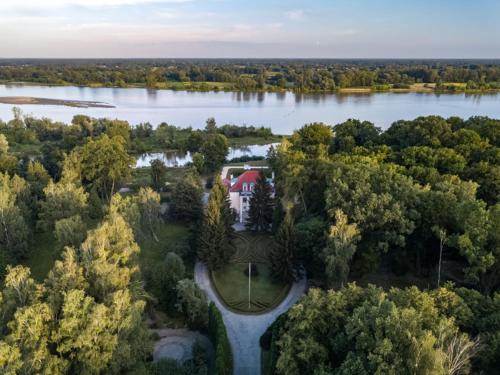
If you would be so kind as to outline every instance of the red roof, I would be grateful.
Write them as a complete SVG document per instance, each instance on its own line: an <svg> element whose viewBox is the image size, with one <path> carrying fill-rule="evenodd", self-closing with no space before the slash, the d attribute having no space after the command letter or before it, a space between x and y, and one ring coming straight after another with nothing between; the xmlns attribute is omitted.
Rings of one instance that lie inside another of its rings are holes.
<svg viewBox="0 0 500 375"><path fill-rule="evenodd" d="M230 192L239 192L243 191L243 183L247 183L248 185L248 191L250 191L250 183L255 183L261 172L258 170L248 170L239 176L235 184L230 188Z"/></svg>

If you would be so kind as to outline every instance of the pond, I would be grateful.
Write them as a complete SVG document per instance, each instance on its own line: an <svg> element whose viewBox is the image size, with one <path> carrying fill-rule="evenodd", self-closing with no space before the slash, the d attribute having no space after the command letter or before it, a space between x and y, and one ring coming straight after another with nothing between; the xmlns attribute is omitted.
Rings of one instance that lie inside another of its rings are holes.
<svg viewBox="0 0 500 375"><path fill-rule="evenodd" d="M20 106L23 112L60 121L70 122L74 114L83 114L95 117L106 117L126 120L133 125L143 122L149 122L154 125L164 122L177 126L199 128L204 127L206 118L214 117L218 124L250 125L271 127L275 134L289 134L304 124L316 121L335 124L350 118L372 121L379 127L386 128L393 122L400 119L411 119L423 115L459 116L465 118L475 115L484 115L500 119L500 94L476 94L390 93L356 94L323 94L264 93L208 92L190 92L184 91L113 88L63 87L23 85L0 85L0 97L21 96L65 100L78 100L110 104L115 108L82 108L59 105L40 105L28 104ZM12 104L0 104L0 119L7 120L12 118Z"/></svg>
<svg viewBox="0 0 500 375"><path fill-rule="evenodd" d="M191 152L181 153L174 151L167 151L165 152L146 153L139 156L136 160L136 167L138 168L150 166L150 162L155 159L159 159L163 161L167 167L182 167L192 162ZM226 159L229 160L246 156L266 156L271 144L265 145L250 145L242 147L230 147Z"/></svg>

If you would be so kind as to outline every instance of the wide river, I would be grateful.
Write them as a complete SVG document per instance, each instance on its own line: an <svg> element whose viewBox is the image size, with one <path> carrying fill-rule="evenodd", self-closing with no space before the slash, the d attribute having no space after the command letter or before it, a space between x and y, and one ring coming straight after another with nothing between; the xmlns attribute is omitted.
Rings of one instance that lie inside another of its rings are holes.
<svg viewBox="0 0 500 375"><path fill-rule="evenodd" d="M113 105L117 108L77 108L58 105L21 105L22 112L40 117L47 117L59 121L70 122L73 115L84 114L94 117L106 117L127 120L132 124L148 122L154 125L164 122L179 126L203 127L207 118L214 117L218 124L250 125L271 127L275 134L289 134L304 124L316 121L335 124L350 118L368 120L385 129L393 122L400 119L411 119L423 115L459 116L465 118L476 115L484 115L500 119L500 94L467 95L463 94L401 93L345 94L245 93L207 92L195 92L159 90L110 88L59 87L23 85L0 85L0 96L23 96L56 99L96 101ZM0 119L5 120L12 118L12 105L0 103Z"/></svg>

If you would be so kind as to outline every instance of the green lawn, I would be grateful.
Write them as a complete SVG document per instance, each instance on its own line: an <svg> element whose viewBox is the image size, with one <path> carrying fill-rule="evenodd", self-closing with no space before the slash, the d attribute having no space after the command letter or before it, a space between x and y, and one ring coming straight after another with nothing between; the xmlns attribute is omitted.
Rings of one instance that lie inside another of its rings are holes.
<svg viewBox="0 0 500 375"><path fill-rule="evenodd" d="M237 312L246 313L261 313L270 310L280 303L285 296L289 289L288 285L276 283L272 280L270 266L268 260L269 250L273 245L271 236L265 235L255 235L247 232L238 234L235 242L236 252L230 263L222 270L212 273L212 280L219 295L226 305L231 309ZM248 276L245 274L249 261L257 265L258 275L251 278L251 287L250 308L248 304Z"/></svg>
<svg viewBox="0 0 500 375"><path fill-rule="evenodd" d="M141 250L139 259L140 261L141 269L146 272L159 262L163 261L167 253L173 251L179 253L179 252L188 251L188 243L190 236L190 229L187 224L166 222L168 223L162 223L156 232L159 242L155 241L150 235L146 236L139 243ZM193 269L190 264L186 264L187 276L192 275Z"/></svg>
<svg viewBox="0 0 500 375"><path fill-rule="evenodd" d="M40 282L44 280L53 266L56 260L60 259L63 248L58 244L53 232L35 232L33 237L34 237L30 244L29 251L25 261L21 263L30 268L32 276L35 280ZM87 219L86 222L88 230L95 229L101 221L92 219Z"/></svg>

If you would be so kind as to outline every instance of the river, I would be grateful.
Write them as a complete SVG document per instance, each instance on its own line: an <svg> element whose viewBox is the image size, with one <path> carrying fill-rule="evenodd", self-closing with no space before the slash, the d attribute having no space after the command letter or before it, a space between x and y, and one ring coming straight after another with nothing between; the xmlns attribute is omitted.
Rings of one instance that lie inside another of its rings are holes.
<svg viewBox="0 0 500 375"><path fill-rule="evenodd" d="M465 118L476 115L484 115L500 119L500 94L481 94L475 95L461 94L405 93L342 94L247 93L221 92L189 92L185 91L109 88L65 87L22 85L0 85L0 96L18 96L98 102L114 105L116 108L78 108L59 105L20 105L24 113L70 123L74 114L84 114L94 117L106 117L127 120L132 124L148 122L154 125L164 122L177 126L199 128L203 127L208 117L214 117L218 124L250 125L271 127L275 134L289 134L304 124L316 121L335 124L350 118L372 121L378 126L385 129L393 122L400 119L411 119L423 115L459 116ZM0 119L5 120L12 118L12 104L0 104Z"/></svg>

